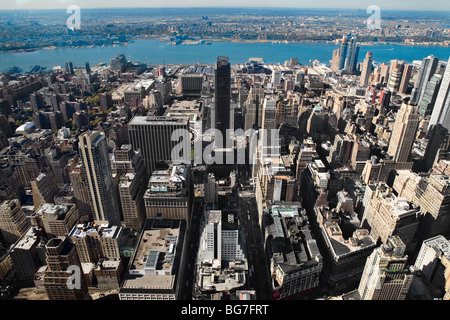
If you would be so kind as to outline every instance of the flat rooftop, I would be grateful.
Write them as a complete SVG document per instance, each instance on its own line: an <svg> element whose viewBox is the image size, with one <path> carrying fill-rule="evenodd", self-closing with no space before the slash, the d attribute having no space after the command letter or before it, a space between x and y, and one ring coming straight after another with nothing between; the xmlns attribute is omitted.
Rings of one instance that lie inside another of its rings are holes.
<svg viewBox="0 0 450 320"><path fill-rule="evenodd" d="M130 263L121 291L128 292L130 288L134 293L137 289L140 293L141 290L155 292L174 292L176 283L177 274L173 271L179 269L173 265L179 260L175 258L182 253L176 251L180 241L183 241L184 228L181 220L175 219L157 220L159 219L148 219L142 232L141 237Z"/></svg>
<svg viewBox="0 0 450 320"><path fill-rule="evenodd" d="M132 126L133 125L169 125L173 124L188 125L189 121L189 117L181 116L173 116L169 117L159 116L137 116L133 117L129 124Z"/></svg>
<svg viewBox="0 0 450 320"><path fill-rule="evenodd" d="M57 220L63 220L68 212L69 212L69 207L65 205L57 205L49 203L43 203L33 215L37 215L44 216L45 214L49 214L53 216L57 216Z"/></svg>
<svg viewBox="0 0 450 320"><path fill-rule="evenodd" d="M118 226L113 226L109 227L105 224L100 225L96 225L91 222L84 224L79 224L73 227L73 228L69 234L69 237L74 237L81 238L85 237L91 233L98 232L101 237L108 238L106 237L113 238L117 238L121 232L122 228Z"/></svg>

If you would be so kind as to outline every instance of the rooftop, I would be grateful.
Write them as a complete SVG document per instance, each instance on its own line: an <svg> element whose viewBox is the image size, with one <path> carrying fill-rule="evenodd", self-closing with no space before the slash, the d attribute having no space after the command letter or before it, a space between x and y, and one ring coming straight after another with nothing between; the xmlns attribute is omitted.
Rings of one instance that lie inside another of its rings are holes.
<svg viewBox="0 0 450 320"><path fill-rule="evenodd" d="M34 215L38 215L42 216L46 215L50 215L54 217L58 220L62 220L65 218L66 214L69 210L69 207L66 205L57 205L50 203L43 203L34 214Z"/></svg>
<svg viewBox="0 0 450 320"><path fill-rule="evenodd" d="M97 225L93 221L83 224L79 224L73 227L73 228L69 234L69 237L83 238L92 233L98 233L100 237L109 238L115 238L119 237L122 228L117 226L113 226L109 227L105 224Z"/></svg>
<svg viewBox="0 0 450 320"><path fill-rule="evenodd" d="M183 116L173 116L169 117L161 116L136 116L132 118L130 122L130 126L137 125L172 125L170 124L188 125L189 123L189 117Z"/></svg>
<svg viewBox="0 0 450 320"><path fill-rule="evenodd" d="M142 232L141 237L134 254L130 262L129 268L122 289L157 290L174 291L176 275L174 273L176 269L174 265L176 256L182 253L176 251L183 232L181 221L176 219L172 220L166 220L148 219Z"/></svg>

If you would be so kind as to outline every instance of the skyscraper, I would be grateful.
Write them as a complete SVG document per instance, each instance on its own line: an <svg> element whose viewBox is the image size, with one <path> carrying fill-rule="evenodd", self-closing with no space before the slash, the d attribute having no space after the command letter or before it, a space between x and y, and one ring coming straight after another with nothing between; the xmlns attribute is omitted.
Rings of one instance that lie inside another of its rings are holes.
<svg viewBox="0 0 450 320"><path fill-rule="evenodd" d="M77 158L72 160L70 164L70 168L69 175L78 212L80 217L92 218L92 209L90 204L89 195L89 191L87 183L86 177L83 170L83 166Z"/></svg>
<svg viewBox="0 0 450 320"><path fill-rule="evenodd" d="M399 89L400 94L401 93L406 94L409 86L409 81L410 81L413 68L413 66L408 64L405 64L404 66L402 78Z"/></svg>
<svg viewBox="0 0 450 320"><path fill-rule="evenodd" d="M147 186L148 178L149 175L145 166L144 160L139 152L133 150L132 145L122 145L121 148L114 150L113 156L111 157L112 169L113 174L119 175L119 192L125 226L128 228L133 228L140 229L144 220L144 204L143 195Z"/></svg>
<svg viewBox="0 0 450 320"><path fill-rule="evenodd" d="M333 56L331 62L331 69L334 71L339 71L340 53L341 49L339 48L335 50L333 50Z"/></svg>
<svg viewBox="0 0 450 320"><path fill-rule="evenodd" d="M171 117L135 116L130 122L128 126L130 142L134 150L139 151L143 157L146 165L148 174L152 173L157 162L170 160L178 162L172 158L172 151L174 147L183 142L185 152L186 150L190 154L180 154L179 156L186 162L190 162L191 157L190 150L189 121L189 117ZM183 141L172 141L172 135L177 129L182 129L181 133ZM179 162L183 162L179 158Z"/></svg>
<svg viewBox="0 0 450 320"><path fill-rule="evenodd" d="M264 99L264 85L260 83L252 83L250 91L245 104L245 116L244 131L253 128L254 125L261 126L262 118L262 111L260 110Z"/></svg>
<svg viewBox="0 0 450 320"><path fill-rule="evenodd" d="M396 163L405 163L409 161L412 147L419 123L418 107L414 103L408 102L403 102L401 107L397 114L388 149L388 152Z"/></svg>
<svg viewBox="0 0 450 320"><path fill-rule="evenodd" d="M263 154L268 156L273 155L279 154L279 150L276 147L278 146L276 141L271 141L277 137L273 136L274 131L272 131L276 129L276 112L277 100L276 96L267 96L264 101L263 108L262 133L262 137L261 141L263 142Z"/></svg>
<svg viewBox="0 0 450 320"><path fill-rule="evenodd" d="M339 50L339 56L338 65L338 69L340 70L344 69L346 56L347 56L348 44L348 37L346 36L344 36L342 40L341 46Z"/></svg>
<svg viewBox="0 0 450 320"><path fill-rule="evenodd" d="M435 162L436 157L440 150L448 150L450 147L450 136L447 129L438 124L430 127L427 132L426 138L428 140L424 155L424 164L426 170L430 170L433 166Z"/></svg>
<svg viewBox="0 0 450 320"><path fill-rule="evenodd" d="M226 137L226 129L232 129L230 125L230 110L231 88L231 69L228 57L224 56L219 56L215 65L215 86L214 90L215 116L215 128L221 131L223 137Z"/></svg>
<svg viewBox="0 0 450 320"><path fill-rule="evenodd" d="M81 267L81 263L75 247L66 236L50 239L46 245L46 259L48 267L44 275L44 286L49 300L80 300L85 299L88 295L87 285L84 279ZM72 281L72 272L69 267L74 268L75 272L73 282ZM68 283L73 286L73 288L69 287Z"/></svg>
<svg viewBox="0 0 450 320"><path fill-rule="evenodd" d="M424 93L423 97L419 103L419 114L424 115L422 116L427 116L431 115L436 101L437 96L439 91L442 78L441 74L435 74L430 80L427 84Z"/></svg>
<svg viewBox="0 0 450 320"><path fill-rule="evenodd" d="M391 63L388 82L388 89L393 92L399 92L400 87L404 68L404 64L405 65L403 61L399 62L398 60L392 60Z"/></svg>
<svg viewBox="0 0 450 320"><path fill-rule="evenodd" d="M442 80L438 94L434 105L429 124L429 127L436 124L440 124L449 131L450 129L450 58L449 58Z"/></svg>
<svg viewBox="0 0 450 320"><path fill-rule="evenodd" d="M419 103L423 96L427 83L435 73L438 65L439 59L431 55L430 56L423 58L419 73L413 89L411 93L411 100L416 103Z"/></svg>
<svg viewBox="0 0 450 320"><path fill-rule="evenodd" d="M366 56L363 62L363 65L360 80L360 86L365 87L368 85L369 81L369 77L372 72L373 68L372 61L373 63L372 56L372 52L368 51L370 52L367 52Z"/></svg>
<svg viewBox="0 0 450 320"><path fill-rule="evenodd" d="M19 200L16 199L12 200L6 200L0 204L0 231L5 241L10 244L14 243L27 232L30 226L30 222L27 217L23 211L21 206Z"/></svg>
<svg viewBox="0 0 450 320"><path fill-rule="evenodd" d="M405 250L405 246L399 237L393 236L380 247L374 250L372 254L368 257L358 290L361 300L404 300L411 284L413 276L406 267L408 257L404 254Z"/></svg>
<svg viewBox="0 0 450 320"><path fill-rule="evenodd" d="M353 74L356 72L356 68L358 59L359 50L360 48L356 41L356 37L352 37L349 43L348 44L348 48L346 58L345 60L344 71L349 74Z"/></svg>
<svg viewBox="0 0 450 320"><path fill-rule="evenodd" d="M446 300L450 299L450 289L449 285L450 280L447 275L449 271L450 251L450 242L444 237L440 235L423 241L421 248L419 252L414 266L421 271L422 278L426 280L429 285L434 289L432 290L434 297Z"/></svg>
<svg viewBox="0 0 450 320"><path fill-rule="evenodd" d="M89 197L95 220L102 224L120 225L121 218L120 215L120 204L117 195L112 177L111 167L106 139L106 135L97 131L83 134L80 138L80 150L84 172L87 182L89 193Z"/></svg>
<svg viewBox="0 0 450 320"><path fill-rule="evenodd" d="M273 88L277 88L276 87L281 81L281 71L277 70L273 70L272 73L272 84Z"/></svg>

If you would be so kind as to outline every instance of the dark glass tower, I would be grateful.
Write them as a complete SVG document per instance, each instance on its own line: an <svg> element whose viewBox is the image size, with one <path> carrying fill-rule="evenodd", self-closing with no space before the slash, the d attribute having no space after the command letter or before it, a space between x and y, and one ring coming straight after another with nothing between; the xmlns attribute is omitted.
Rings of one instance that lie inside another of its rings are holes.
<svg viewBox="0 0 450 320"><path fill-rule="evenodd" d="M344 36L342 40L342 43L340 48L339 57L339 70L345 69L344 68L345 64L345 60L347 56L348 44L348 40L347 36Z"/></svg>
<svg viewBox="0 0 450 320"><path fill-rule="evenodd" d="M231 129L230 126L230 109L231 87L231 71L230 64L227 56L219 56L215 65L215 87L214 91L215 109L215 128L221 131L223 137L225 137L227 129Z"/></svg>

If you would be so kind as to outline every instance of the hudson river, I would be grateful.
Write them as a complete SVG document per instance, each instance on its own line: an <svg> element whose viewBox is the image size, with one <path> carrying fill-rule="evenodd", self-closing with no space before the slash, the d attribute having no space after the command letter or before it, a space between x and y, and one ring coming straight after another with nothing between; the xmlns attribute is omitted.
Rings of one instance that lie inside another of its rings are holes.
<svg viewBox="0 0 450 320"><path fill-rule="evenodd" d="M87 61L93 66L103 62L108 64L114 55L122 53L126 55L127 59L152 65L173 64L213 64L218 56L227 55L231 63L234 64L246 62L249 58L256 57L264 59L267 63L283 63L293 57L299 58L299 63L305 65L310 64L310 60L318 60L323 63L330 64L333 50L338 48L338 44L318 43L250 43L214 42L210 45L180 45L176 46L169 43L156 40L142 40L131 43L127 46L122 45L86 48L59 48L52 50L40 50L32 52L12 52L0 53L0 72L12 66L16 66L26 71L32 66L37 65L45 67L49 70L55 66L65 67L65 61L72 61L76 67L82 67ZM393 59L405 60L408 64L415 60L419 60L431 54L446 62L450 57L450 47L413 46L390 44L376 44L371 46L361 46L358 60L362 61L368 51L372 51L375 63L388 62Z"/></svg>

